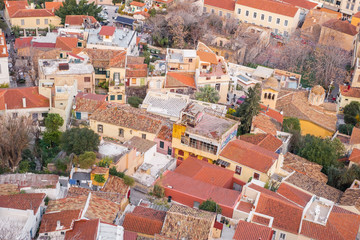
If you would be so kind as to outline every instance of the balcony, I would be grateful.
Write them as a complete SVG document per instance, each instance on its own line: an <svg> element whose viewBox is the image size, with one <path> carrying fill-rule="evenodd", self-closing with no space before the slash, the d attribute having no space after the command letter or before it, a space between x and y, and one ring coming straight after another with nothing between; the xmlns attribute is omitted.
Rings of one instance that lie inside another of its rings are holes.
<svg viewBox="0 0 360 240"><path fill-rule="evenodd" d="M208 143L191 138L188 136L182 136L181 139L181 143L192 148L197 149L201 151L210 153L216 155L217 153L218 146L213 145Z"/></svg>

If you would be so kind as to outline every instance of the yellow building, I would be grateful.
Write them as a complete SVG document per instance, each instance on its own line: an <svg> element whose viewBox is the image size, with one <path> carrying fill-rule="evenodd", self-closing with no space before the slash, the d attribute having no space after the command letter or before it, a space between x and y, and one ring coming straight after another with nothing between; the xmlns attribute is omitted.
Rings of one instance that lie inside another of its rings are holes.
<svg viewBox="0 0 360 240"><path fill-rule="evenodd" d="M127 105L113 104L109 104L108 106L101 108L97 109L90 117L90 128L101 136L115 139L121 142L129 141L134 136L153 141L160 130L165 120L164 118L146 112L146 110L131 107Z"/></svg>
<svg viewBox="0 0 360 240"><path fill-rule="evenodd" d="M167 70L170 71L175 71L179 70L182 71L195 72L199 62L199 60L196 54L196 50L190 49L174 49L168 48L166 54Z"/></svg>
<svg viewBox="0 0 360 240"><path fill-rule="evenodd" d="M175 124L173 126L172 146L174 150L174 154L177 159L181 161L188 158L190 156L198 157L199 159L206 160L211 163L217 160L220 153L227 143L236 137L238 125L238 122L233 120L217 116L207 112L199 105L194 103L188 105L183 111L181 115L181 119Z"/></svg>
<svg viewBox="0 0 360 240"><path fill-rule="evenodd" d="M55 16L55 9L35 9L34 4L28 5L27 1L5 1L5 8L4 15L6 19L10 22L11 26L18 26L22 29L47 29L50 25L55 26L61 26L61 19L57 16Z"/></svg>
<svg viewBox="0 0 360 240"><path fill-rule="evenodd" d="M259 146L250 143L245 141L236 139L228 143L226 147L222 150L220 154L219 159L216 163L226 168L232 170L235 174L233 176L243 182L247 182L251 178L265 182L269 181L270 177L273 173L277 172L281 165L280 163L283 161L283 156L265 149Z"/></svg>
<svg viewBox="0 0 360 240"><path fill-rule="evenodd" d="M336 132L337 112L337 105L334 103L324 103L325 91L321 86L317 85L309 91L291 90L288 89L280 91L276 102L276 110L277 110L283 113L284 118L288 118L291 117L299 119L301 127L301 133L304 135L309 134L321 137L330 137Z"/></svg>
<svg viewBox="0 0 360 240"><path fill-rule="evenodd" d="M229 18L233 17L234 13L235 5L235 1L231 0L214 1L212 0L204 0L204 3L203 12L206 13L216 14L217 15L224 18Z"/></svg>
<svg viewBox="0 0 360 240"><path fill-rule="evenodd" d="M356 102L360 102L360 88L356 87L352 87L348 86L340 85L340 94L338 98L339 106L339 110L342 111L344 107L354 101Z"/></svg>
<svg viewBox="0 0 360 240"><path fill-rule="evenodd" d="M235 8L234 17L245 23L250 23L264 27L268 27L272 29L275 34L279 34L283 36L288 37L297 27L299 23L301 10L293 5L281 2L276 2L268 0L259 0L255 1L241 0L237 0Z"/></svg>
<svg viewBox="0 0 360 240"><path fill-rule="evenodd" d="M109 168L99 167L94 167L91 172L90 174L91 180L93 185L98 186L104 186L109 177ZM101 175L103 176L105 181L103 182L99 182L95 180L95 176L97 175Z"/></svg>
<svg viewBox="0 0 360 240"><path fill-rule="evenodd" d="M360 12L358 12L352 16L351 20L351 24L355 26L356 27L359 25L360 21Z"/></svg>
<svg viewBox="0 0 360 240"><path fill-rule="evenodd" d="M277 99L278 94L280 90L280 81L273 77L268 78L263 84L261 97L261 101L263 105L268 106L273 109L275 109L275 107Z"/></svg>

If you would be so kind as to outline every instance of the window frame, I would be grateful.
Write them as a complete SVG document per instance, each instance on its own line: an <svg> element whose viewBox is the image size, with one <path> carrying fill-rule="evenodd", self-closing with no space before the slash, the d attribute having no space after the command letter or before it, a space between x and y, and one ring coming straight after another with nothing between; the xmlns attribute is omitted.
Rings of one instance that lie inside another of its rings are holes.
<svg viewBox="0 0 360 240"><path fill-rule="evenodd" d="M102 124L98 124L97 127L97 132L99 133L103 133L103 125Z"/></svg>

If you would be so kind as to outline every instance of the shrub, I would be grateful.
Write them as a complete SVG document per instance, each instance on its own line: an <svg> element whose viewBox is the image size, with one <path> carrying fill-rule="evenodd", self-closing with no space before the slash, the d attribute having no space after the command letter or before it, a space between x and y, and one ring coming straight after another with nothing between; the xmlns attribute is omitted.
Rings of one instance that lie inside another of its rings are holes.
<svg viewBox="0 0 360 240"><path fill-rule="evenodd" d="M102 167L109 167L112 162L112 159L110 157L107 157L103 158L99 163L98 161L97 166ZM115 169L116 171L116 168Z"/></svg>
<svg viewBox="0 0 360 240"><path fill-rule="evenodd" d="M87 169L91 167L95 162L96 158L96 154L93 152L85 152L85 153L80 155L75 159L74 157L74 162L79 165L80 165L80 168Z"/></svg>
<svg viewBox="0 0 360 240"><path fill-rule="evenodd" d="M115 166L113 166L113 167L109 169L109 174L115 176L122 178L124 178L125 174L123 172L119 172L117 171Z"/></svg>
<svg viewBox="0 0 360 240"><path fill-rule="evenodd" d="M96 182L100 183L104 183L106 180L103 174L95 174L94 179Z"/></svg>
<svg viewBox="0 0 360 240"><path fill-rule="evenodd" d="M153 189L153 193L155 196L159 198L163 198L165 195L165 191L163 187L157 184L155 184Z"/></svg>
<svg viewBox="0 0 360 240"><path fill-rule="evenodd" d="M133 186L135 182L133 178L129 176L125 175L124 175L123 179L125 184L129 186Z"/></svg>
<svg viewBox="0 0 360 240"><path fill-rule="evenodd" d="M132 107L136 108L140 107L139 106L143 101L144 100L140 98L135 96L130 97L128 98L128 102Z"/></svg>
<svg viewBox="0 0 360 240"><path fill-rule="evenodd" d="M210 199L209 199L205 201L200 204L199 209L211 212L221 213L222 211L221 207L214 201Z"/></svg>

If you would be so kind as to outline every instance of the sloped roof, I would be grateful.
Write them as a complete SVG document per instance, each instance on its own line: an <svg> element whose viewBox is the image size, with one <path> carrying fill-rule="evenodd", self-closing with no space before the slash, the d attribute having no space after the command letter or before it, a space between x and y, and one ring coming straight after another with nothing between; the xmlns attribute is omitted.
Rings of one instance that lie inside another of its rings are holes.
<svg viewBox="0 0 360 240"><path fill-rule="evenodd" d="M241 135L240 138L241 140L257 145L270 151L274 152L279 149L282 145L282 141L274 136L270 134L244 134L246 135Z"/></svg>
<svg viewBox="0 0 360 240"><path fill-rule="evenodd" d="M123 196L125 196L129 189L129 188L130 187L125 184L123 179L116 176L114 176L110 175L106 183L102 189L101 190L102 192L106 192L119 193Z"/></svg>
<svg viewBox="0 0 360 240"><path fill-rule="evenodd" d="M133 77L135 78L140 77L147 77L147 64L127 64L126 75L124 76L129 77Z"/></svg>
<svg viewBox="0 0 360 240"><path fill-rule="evenodd" d="M215 7L220 8L231 11L234 11L235 9L235 0L225 0L221 1L215 0L205 0L204 3L204 5L207 5Z"/></svg>
<svg viewBox="0 0 360 240"><path fill-rule="evenodd" d="M135 136L131 138L131 139L124 143L124 147L125 146L129 148L134 148L139 152L144 153L146 152L153 147L153 146L157 144L153 141L152 141Z"/></svg>
<svg viewBox="0 0 360 240"><path fill-rule="evenodd" d="M266 174L278 157L278 154L277 154L259 146L240 140L236 139L228 143L225 148L221 151L220 156L238 163L261 172Z"/></svg>
<svg viewBox="0 0 360 240"><path fill-rule="evenodd" d="M16 38L15 41L15 46L14 44L15 49L26 48L24 47L29 47L31 46L31 42L33 38L34 37L23 37L21 38Z"/></svg>
<svg viewBox="0 0 360 240"><path fill-rule="evenodd" d="M59 48L65 51L71 51L75 48L77 47L78 39L75 37L57 37L56 40L55 48Z"/></svg>
<svg viewBox="0 0 360 240"><path fill-rule="evenodd" d="M354 206L358 209L360 210L360 189L358 188L355 189L351 188L347 188L341 197L339 201L339 205L348 206Z"/></svg>
<svg viewBox="0 0 360 240"><path fill-rule="evenodd" d="M332 19L328 21L322 24L324 25L321 26L326 27L332 29L339 32L353 36L354 36L358 33L355 26L348 22L349 21L344 21L337 19Z"/></svg>
<svg viewBox="0 0 360 240"><path fill-rule="evenodd" d="M91 195L91 197L88 208L85 214L85 217L89 219L99 219L103 222L113 224L118 212L120 211L120 205L113 202L109 200L102 198L99 197L95 195Z"/></svg>
<svg viewBox="0 0 360 240"><path fill-rule="evenodd" d="M46 195L43 193L23 193L25 194L4 195L0 196L0 207L2 208L6 208L24 210L33 210L35 215L36 214Z"/></svg>
<svg viewBox="0 0 360 240"><path fill-rule="evenodd" d="M352 131L351 137L350 138L350 142L348 143L353 144L360 144L360 129L356 127L354 127Z"/></svg>
<svg viewBox="0 0 360 240"><path fill-rule="evenodd" d="M60 8L63 4L62 2L45 2L45 9L54 10L54 11Z"/></svg>
<svg viewBox="0 0 360 240"><path fill-rule="evenodd" d="M15 184L19 186L21 188L25 187L40 188L56 188L56 186L59 180L59 176L54 174L38 174L26 173L22 174L19 173L15 174L0 174L0 184Z"/></svg>
<svg viewBox="0 0 360 240"><path fill-rule="evenodd" d="M5 1L5 6L8 12L10 17L11 17L20 9L26 9L27 6L28 8L28 2L26 1Z"/></svg>
<svg viewBox="0 0 360 240"><path fill-rule="evenodd" d="M121 68L125 67L126 57L126 51L119 50L103 49L84 49L83 52L88 55L93 66L98 68L102 68L117 67Z"/></svg>
<svg viewBox="0 0 360 240"><path fill-rule="evenodd" d="M305 192L298 189L285 183L282 183L278 189L277 192L278 193L290 200L300 205L300 206L305 207L307 203L311 200L312 196L312 195L305 193Z"/></svg>
<svg viewBox="0 0 360 240"><path fill-rule="evenodd" d="M88 19L92 22L90 23L96 23L97 21L93 16L81 15L67 15L65 19L65 24L68 24L72 26L82 26L82 25L84 22L84 20Z"/></svg>
<svg viewBox="0 0 360 240"><path fill-rule="evenodd" d="M254 128L258 128L264 132L275 136L277 132L281 130L281 123L280 123L274 119L267 115L260 113L258 115L253 118L252 125Z"/></svg>
<svg viewBox="0 0 360 240"><path fill-rule="evenodd" d="M133 0L130 4L130 5L140 7L144 7L145 5L145 3L134 1Z"/></svg>
<svg viewBox="0 0 360 240"><path fill-rule="evenodd" d="M212 64L216 64L218 63L216 54L214 52L206 50L200 49L201 50L197 50L196 52L200 59L200 61L206 62Z"/></svg>
<svg viewBox="0 0 360 240"><path fill-rule="evenodd" d="M241 0L237 0L236 3L237 4L241 5L260 10L267 11L273 13L290 17L294 17L299 9L291 4L280 2L269 0L261 0L253 1Z"/></svg>
<svg viewBox="0 0 360 240"><path fill-rule="evenodd" d="M273 119L274 119L278 122L282 124L283 122L283 115L278 111L274 109L269 108L266 106L262 104L260 104L261 109L263 109L259 112L263 114L264 114L272 118Z"/></svg>
<svg viewBox="0 0 360 240"><path fill-rule="evenodd" d="M48 107L50 107L49 103L49 99L38 93L38 87L25 87L23 88L12 88L0 89L0 110L11 109L37 108ZM26 100L26 107L23 106L23 98L27 99Z"/></svg>
<svg viewBox="0 0 360 240"><path fill-rule="evenodd" d="M354 148L351 153L350 158L349 156L349 161L359 164L360 164L360 149L356 148Z"/></svg>
<svg viewBox="0 0 360 240"><path fill-rule="evenodd" d="M93 239L97 239L97 235L99 226L100 224L100 220L98 219L88 220L80 219L82 220L75 221L74 226L72 230L66 232L65 236L65 240L82 239L87 239L91 240Z"/></svg>
<svg viewBox="0 0 360 240"><path fill-rule="evenodd" d="M165 88L187 87L196 88L194 74L190 73L171 72L168 72L166 77Z"/></svg>
<svg viewBox="0 0 360 240"><path fill-rule="evenodd" d="M64 210L64 211L49 213L44 214L42 218L41 225L39 231L39 233L45 233L52 232L58 230L65 230L72 229L72 227L73 221L77 220L81 218L81 210ZM60 223L62 227L61 229L56 229L57 227L57 221L60 221Z"/></svg>
<svg viewBox="0 0 360 240"><path fill-rule="evenodd" d="M340 85L340 91L341 95L349 97L358 98L360 98L360 88L348 87L349 86Z"/></svg>
<svg viewBox="0 0 360 240"><path fill-rule="evenodd" d="M20 189L19 189L17 184L0 184L0 195L10 195L15 194L20 192Z"/></svg>
<svg viewBox="0 0 360 240"><path fill-rule="evenodd" d="M237 225L234 236L233 237L234 240L242 240L246 239L247 240L260 240L258 239L270 240L272 236L272 229L269 227L254 223L244 221L240 220Z"/></svg>
<svg viewBox="0 0 360 240"><path fill-rule="evenodd" d="M48 9L20 9L13 14L12 14L11 18L18 18L35 17L50 17L55 16L54 12Z"/></svg>
<svg viewBox="0 0 360 240"><path fill-rule="evenodd" d="M308 10L313 9L319 4L310 1L304 0L282 0L282 1L290 4L297 7L306 9Z"/></svg>
<svg viewBox="0 0 360 240"><path fill-rule="evenodd" d="M102 26L100 31L99 34L101 36L112 36L115 32L116 28L112 26Z"/></svg>
<svg viewBox="0 0 360 240"><path fill-rule="evenodd" d="M76 103L75 102L76 109L74 109L78 112L86 112L91 113L95 111L97 109L104 103L106 99L106 95L95 94L91 93L85 93L81 92L77 94L75 99Z"/></svg>

